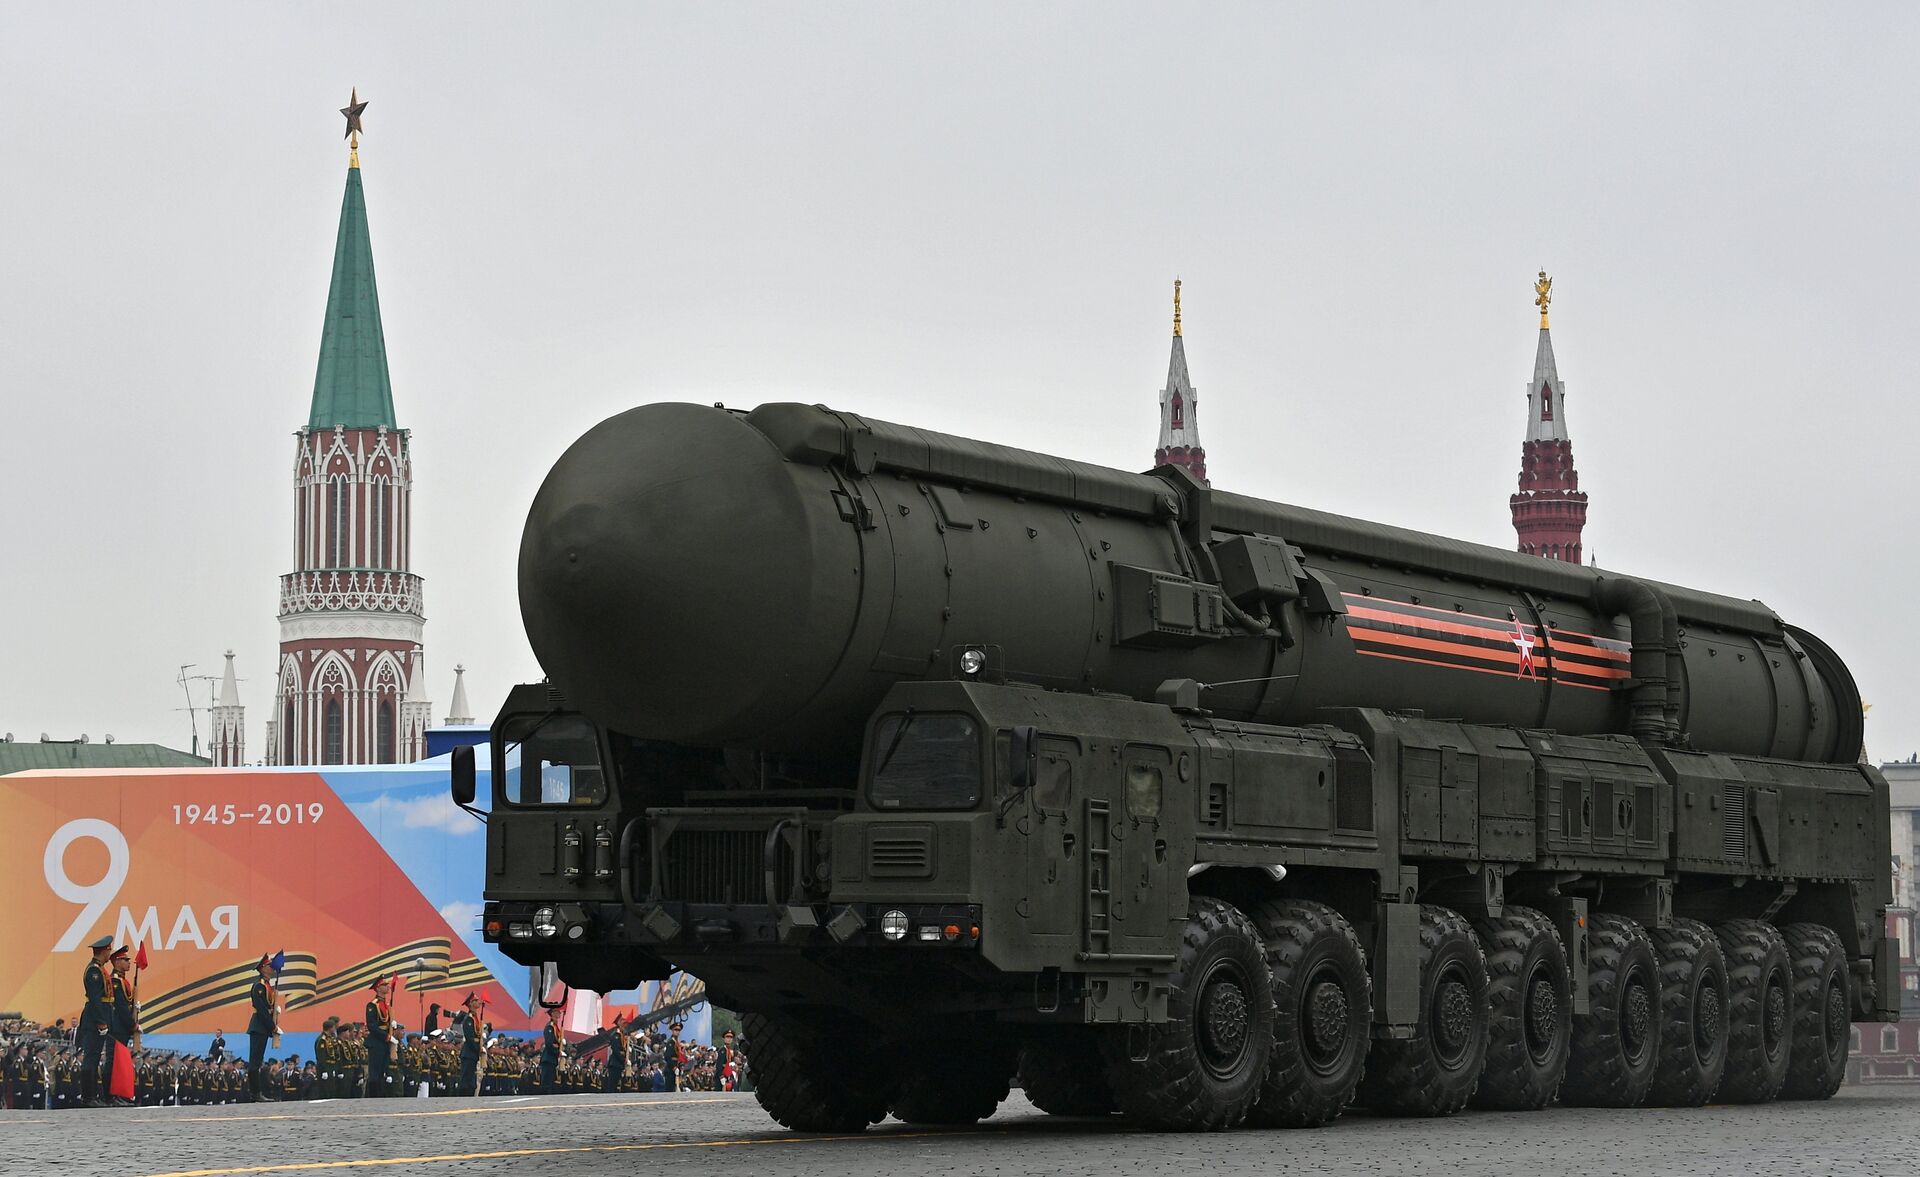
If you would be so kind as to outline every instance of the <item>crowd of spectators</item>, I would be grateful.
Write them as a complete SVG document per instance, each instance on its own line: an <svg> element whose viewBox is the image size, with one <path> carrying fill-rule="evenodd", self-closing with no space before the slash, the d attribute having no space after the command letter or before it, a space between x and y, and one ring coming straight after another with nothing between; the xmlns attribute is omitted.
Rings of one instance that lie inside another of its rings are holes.
<svg viewBox="0 0 1920 1177"><path fill-rule="evenodd" d="M605 1091L634 1092L709 1091L719 1089L714 1047L684 1042L666 1033L647 1031L628 1034L628 1063L617 1084L608 1085L608 1030L568 1048L556 1071L552 1091L542 1090L540 1039L492 1035L490 1026L479 1084L479 1095L556 1094ZM403 1034L385 1090L368 1092L363 1024L331 1022L316 1040L313 1059L293 1055L267 1060L262 1088L265 1098L291 1100L377 1096L458 1096L459 1046L453 1028ZM48 1026L17 1018L0 1022L0 1096L6 1107L63 1109L81 1106L80 1081L81 1054L64 1019ZM136 1105L197 1105L248 1102L251 1097L245 1063L216 1040L205 1055L146 1049L135 1052ZM744 1043L735 1053L730 1081L736 1090L751 1090Z"/></svg>

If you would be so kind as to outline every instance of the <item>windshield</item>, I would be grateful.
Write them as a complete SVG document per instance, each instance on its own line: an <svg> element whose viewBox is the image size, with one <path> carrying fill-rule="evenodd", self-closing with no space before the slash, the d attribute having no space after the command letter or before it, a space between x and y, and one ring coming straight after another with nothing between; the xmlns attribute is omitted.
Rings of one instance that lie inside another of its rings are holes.
<svg viewBox="0 0 1920 1177"><path fill-rule="evenodd" d="M968 809L979 801L981 756L978 730L973 720L965 715L909 712L884 716L875 726L870 755L873 768L867 794L876 809Z"/></svg>
<svg viewBox="0 0 1920 1177"><path fill-rule="evenodd" d="M503 736L510 750L516 744L520 750L519 765L507 769L504 775L504 795L507 803L523 805L596 805L606 798L606 787L601 765L597 732L585 718L575 714L553 713L543 716L516 717L503 724Z"/></svg>

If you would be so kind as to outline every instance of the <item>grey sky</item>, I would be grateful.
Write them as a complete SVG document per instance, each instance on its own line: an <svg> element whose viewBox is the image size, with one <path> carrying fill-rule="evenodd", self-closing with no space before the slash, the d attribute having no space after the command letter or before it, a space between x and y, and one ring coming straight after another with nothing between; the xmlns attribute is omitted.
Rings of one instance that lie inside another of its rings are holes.
<svg viewBox="0 0 1920 1177"><path fill-rule="evenodd" d="M0 179L0 730L187 743L174 667L238 651L251 757L260 755L276 641L276 576L291 569L291 444L311 391L346 156L338 113L352 85L370 102L362 161L397 409L416 442L415 568L427 578L427 650L437 717L461 661L483 720L511 682L539 676L521 633L512 578L524 508L553 458L592 422L644 400L804 400L1139 470L1150 464L1177 274L1209 468L1219 486L1509 547L1539 267L1555 275L1554 335L1583 486L1593 497L1586 546L1607 566L1766 601L1840 650L1873 703L1869 748L1888 759L1920 749L1914 488L1920 11L1910 6L1619 5L1585 18L1540 5L1270 6L620 5L517 12L496 6L95 6L2 4L0 89L8 123Z"/></svg>

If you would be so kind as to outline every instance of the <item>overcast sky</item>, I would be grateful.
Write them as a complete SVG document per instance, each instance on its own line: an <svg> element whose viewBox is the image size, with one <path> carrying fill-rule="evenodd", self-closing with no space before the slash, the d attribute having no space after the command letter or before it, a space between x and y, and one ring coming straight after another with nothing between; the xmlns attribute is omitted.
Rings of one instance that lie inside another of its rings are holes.
<svg viewBox="0 0 1920 1177"><path fill-rule="evenodd" d="M1174 276L1184 278L1186 343L1215 486L1506 546L1536 331L1533 273L1555 276L1554 334L1582 486L1593 496L1585 543L1605 566L1764 601L1838 648L1873 703L1868 746L1881 759L1920 750L1914 533L1920 10L1908 5L1607 5L1603 17L1561 17L1557 6L578 5L518 18L501 6L7 4L0 56L0 405L0 730L187 745L177 665L216 674L225 648L237 651L253 757L261 755L277 638L277 576L290 570L293 437L310 400L346 159L339 114L353 85L369 103L362 162L396 407L415 444L415 567L427 580L430 692L443 716L459 661L483 722L511 683L540 676L520 627L513 572L525 507L553 459L593 422L640 402L799 399L1131 469L1151 465Z"/></svg>

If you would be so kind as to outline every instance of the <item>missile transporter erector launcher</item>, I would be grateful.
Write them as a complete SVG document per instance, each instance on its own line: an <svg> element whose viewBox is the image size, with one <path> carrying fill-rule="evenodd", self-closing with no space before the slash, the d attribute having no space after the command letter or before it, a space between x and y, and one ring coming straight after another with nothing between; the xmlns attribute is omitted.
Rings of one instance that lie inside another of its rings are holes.
<svg viewBox="0 0 1920 1177"><path fill-rule="evenodd" d="M795 404L739 411L662 403L603 421L562 456L533 503L519 559L522 617L549 682L515 688L495 724L484 932L512 957L599 991L686 969L745 1017L758 1096L773 1117L798 1130L856 1130L890 1113L910 1122L965 1123L990 1114L1016 1077L1039 1107L1061 1115L1116 1112L1161 1129L1324 1125L1355 1099L1386 1113L1433 1115L1461 1109L1824 1098L1841 1080L1853 1021L1894 1016L1885 781L1862 764L1858 691L1830 648L1756 604L1210 490L1173 467L1140 476Z"/></svg>

